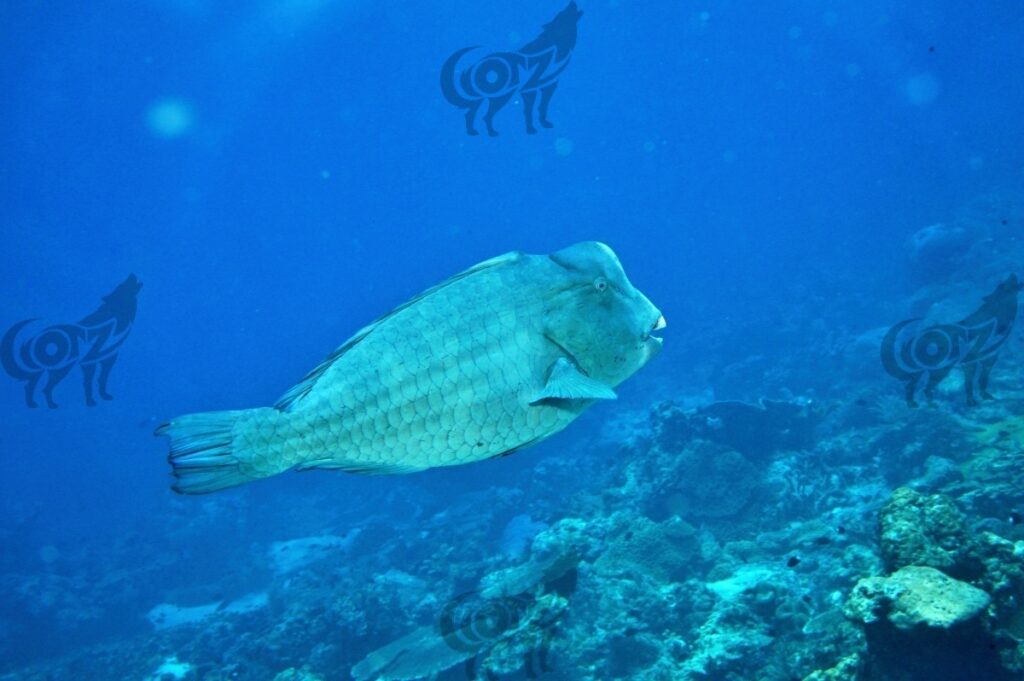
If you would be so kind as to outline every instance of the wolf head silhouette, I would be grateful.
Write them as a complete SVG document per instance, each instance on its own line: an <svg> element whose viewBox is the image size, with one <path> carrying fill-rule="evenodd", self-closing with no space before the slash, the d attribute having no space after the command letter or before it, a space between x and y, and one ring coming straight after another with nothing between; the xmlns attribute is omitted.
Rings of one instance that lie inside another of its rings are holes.
<svg viewBox="0 0 1024 681"><path fill-rule="evenodd" d="M547 116L549 105L562 73L569 63L577 41L577 24L582 14L573 0L568 5L546 24L538 37L514 51L502 51L489 53L463 69L459 67L459 59L479 46L466 47L454 52L443 65L440 78L442 93L447 101L458 108L465 109L466 132L470 135L478 134L473 124L478 110L486 101L487 109L483 117L489 136L498 135L492 123L494 116L515 96L521 94L527 134L535 134L534 116L535 104L537 113L536 121L544 128L553 127Z"/></svg>

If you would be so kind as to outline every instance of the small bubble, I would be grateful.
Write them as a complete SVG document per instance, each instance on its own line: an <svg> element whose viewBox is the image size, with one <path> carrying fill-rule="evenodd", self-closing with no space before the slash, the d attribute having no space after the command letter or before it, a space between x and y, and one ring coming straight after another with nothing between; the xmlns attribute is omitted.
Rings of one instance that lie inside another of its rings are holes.
<svg viewBox="0 0 1024 681"><path fill-rule="evenodd" d="M802 28L799 26L792 26L787 30L787 35L790 40L796 40L800 38L802 34Z"/></svg>
<svg viewBox="0 0 1024 681"><path fill-rule="evenodd" d="M861 74L861 67L855 63L851 63L846 65L844 72L848 78L854 78Z"/></svg>
<svg viewBox="0 0 1024 681"><path fill-rule="evenodd" d="M734 163L737 158L737 152L732 149L728 149L723 152L722 157L723 161L727 163Z"/></svg>
<svg viewBox="0 0 1024 681"><path fill-rule="evenodd" d="M325 169L326 170L321 170L320 175L321 179L326 180L330 179L331 175L330 171Z"/></svg>
<svg viewBox="0 0 1024 681"><path fill-rule="evenodd" d="M574 145L570 139L562 137L560 137L555 140L554 146L557 154L561 156L567 156L572 153Z"/></svg>
<svg viewBox="0 0 1024 681"><path fill-rule="evenodd" d="M653 141L648 141L643 144L643 150L649 153L655 151L655 145Z"/></svg>

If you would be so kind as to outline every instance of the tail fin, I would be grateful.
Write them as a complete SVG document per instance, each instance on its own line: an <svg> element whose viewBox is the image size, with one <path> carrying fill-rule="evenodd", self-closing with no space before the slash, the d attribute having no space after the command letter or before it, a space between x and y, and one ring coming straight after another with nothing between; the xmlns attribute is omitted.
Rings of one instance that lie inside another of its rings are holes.
<svg viewBox="0 0 1024 681"><path fill-rule="evenodd" d="M245 446L240 446L237 437L240 430L249 430L251 422L281 417L281 413L274 409L263 408L258 409L197 413L179 417L161 426L155 431L155 435L170 437L170 453L168 457L176 480L171 489L182 494L203 494L218 491L282 472L290 467L283 462L280 470L267 466L275 458L266 456L266 452L253 448L253 437L244 438Z"/></svg>

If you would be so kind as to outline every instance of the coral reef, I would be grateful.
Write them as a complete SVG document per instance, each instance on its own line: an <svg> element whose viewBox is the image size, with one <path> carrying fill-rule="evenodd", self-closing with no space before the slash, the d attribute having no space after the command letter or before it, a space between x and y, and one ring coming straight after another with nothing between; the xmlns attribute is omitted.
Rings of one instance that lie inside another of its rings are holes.
<svg viewBox="0 0 1024 681"><path fill-rule="evenodd" d="M895 629L909 630L919 626L949 628L972 620L990 605L991 599L985 591L949 577L935 568L910 565L901 568L887 577L871 577L860 580L855 586L846 607L846 615L865 624L874 624L884 617Z"/></svg>
<svg viewBox="0 0 1024 681"><path fill-rule="evenodd" d="M313 493L278 491L271 511L261 509L252 492L172 505L160 540L121 537L90 549L50 545L33 551L31 564L0 555L0 588L7 606L0 615L0 681L98 678L263 681L498 678L519 675L586 681L607 679L761 681L1006 681L1024 678L1024 400L1008 378L1024 368L1019 345L1008 345L992 384L1000 399L969 410L958 396L915 411L877 365L882 322L910 309L952 315L927 300L976 299L977 287L1006 272L1007 262L968 275L963 268L980 257L975 247L954 255L967 216L910 240L916 271L928 284L906 299L878 305L859 327L836 323L834 302L812 290L796 309L765 308L766 320L735 319L707 331L713 343L731 334L773 333L783 351L755 354L737 343L688 367L695 379L667 390L674 398L646 404L622 398L621 410L598 412L573 438L558 439L546 452L481 463L469 470L352 483L360 504L336 502L344 482L324 479ZM13 641L21 631L58 632L66 643L22 652ZM976 209L985 216L1008 211L995 198ZM709 384L720 394L743 398L713 402ZM1004 246L1011 235L991 233ZM90 636L103 624L107 637Z"/></svg>

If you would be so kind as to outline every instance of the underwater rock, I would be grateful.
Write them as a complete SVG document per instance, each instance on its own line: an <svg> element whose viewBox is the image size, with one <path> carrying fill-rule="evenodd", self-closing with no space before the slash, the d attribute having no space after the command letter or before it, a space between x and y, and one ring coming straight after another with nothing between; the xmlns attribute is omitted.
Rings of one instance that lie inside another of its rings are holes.
<svg viewBox="0 0 1024 681"><path fill-rule="evenodd" d="M956 463L950 459L933 455L927 457L924 463L924 473L910 483L915 489L926 491L939 489L963 479L963 475Z"/></svg>
<svg viewBox="0 0 1024 681"><path fill-rule="evenodd" d="M664 505L667 513L684 518L707 519L726 518L737 515L750 501L759 483L757 471L752 463L738 451L716 443L698 439L675 455L671 470L671 482L663 488L665 494Z"/></svg>
<svg viewBox="0 0 1024 681"><path fill-rule="evenodd" d="M510 519L502 533L500 544L502 553L512 559L519 559L537 534L548 527L547 523L533 521L528 514L519 514Z"/></svg>
<svg viewBox="0 0 1024 681"><path fill-rule="evenodd" d="M1013 596L1024 596L1024 541L1013 542L989 532L982 532L974 546L974 553L984 568L982 576L977 580L980 586L996 597L1009 596L1015 605L1020 599Z"/></svg>
<svg viewBox="0 0 1024 681"><path fill-rule="evenodd" d="M694 652L682 665L683 678L750 678L745 674L736 674L735 666L746 667L754 663L758 653L772 644L773 638L769 633L769 627L741 605L726 601L720 601L706 621L700 627L693 646Z"/></svg>
<svg viewBox="0 0 1024 681"><path fill-rule="evenodd" d="M877 455L885 479L892 486L904 485L907 480L925 473L926 462L933 456L945 458L961 464L977 449L977 443L962 423L949 413L938 409L919 409L907 411L905 405L898 405L898 400L879 400L879 406L888 405L890 409L901 410L901 415L884 417L895 419L890 426L878 431L867 447Z"/></svg>
<svg viewBox="0 0 1024 681"><path fill-rule="evenodd" d="M949 497L942 495L926 495L907 488L900 488L894 491L879 513L881 553L888 572L910 565L934 567L958 578L973 579L981 573L981 567L972 553L972 540L965 519Z"/></svg>
<svg viewBox="0 0 1024 681"><path fill-rule="evenodd" d="M860 677L861 663L860 656L856 654L852 654L842 658L836 665L828 669L816 671L805 677L803 681L859 681Z"/></svg>
<svg viewBox="0 0 1024 681"><path fill-rule="evenodd" d="M669 582L684 578L691 569L699 551L699 545L696 530L686 522L675 517L658 524L643 516L634 517L619 513L617 517L617 529L606 550L593 566L598 573L608 575L645 575L659 582Z"/></svg>
<svg viewBox="0 0 1024 681"><path fill-rule="evenodd" d="M294 668L290 668L275 675L272 681L323 681L322 677L305 670L298 670Z"/></svg>
<svg viewBox="0 0 1024 681"><path fill-rule="evenodd" d="M348 532L345 536L329 535L312 536L285 541L277 541L272 544L268 552L274 571L281 576L293 572L314 562L333 555L342 555L348 550L362 531L358 528Z"/></svg>
<svg viewBox="0 0 1024 681"><path fill-rule="evenodd" d="M1018 415L1024 412L1024 399L1001 399L999 403L986 403L1000 408L1000 418L981 424L981 429L976 436L978 451L962 466L963 474L972 490L959 500L963 507L976 514L1004 520L1014 511L1024 511L1021 500L1021 491L1024 487L1024 420Z"/></svg>
<svg viewBox="0 0 1024 681"><path fill-rule="evenodd" d="M955 224L937 223L920 229L908 238L905 245L908 259L913 271L926 281L942 280L955 272L965 253L975 238L964 226Z"/></svg>
<svg viewBox="0 0 1024 681"><path fill-rule="evenodd" d="M605 523L588 524L578 518L565 518L538 534L534 539L528 560L518 565L488 573L480 581L481 594L488 598L496 598L523 593L532 589L538 584L556 579L568 571L575 568L584 557L594 557L600 540L591 534L600 531L597 526Z"/></svg>
<svg viewBox="0 0 1024 681"><path fill-rule="evenodd" d="M259 592L245 595L231 602L216 602L195 606L182 606L166 603L160 604L152 608L146 617L157 631L188 625L197 624L215 615L240 615L258 611L266 607L269 601L267 592Z"/></svg>
<svg viewBox="0 0 1024 681"><path fill-rule="evenodd" d="M458 649L451 647L435 626L424 626L373 652L353 667L351 671L354 681L409 681L426 677L445 670L476 655L479 651Z"/></svg>
<svg viewBox="0 0 1024 681"><path fill-rule="evenodd" d="M987 608L991 602L990 596L980 589L955 579L932 567L906 566L887 577L870 577L860 580L855 586L846 604L845 612L848 617L865 624L873 624L884 618L897 629L910 630L920 626L947 629L972 620Z"/></svg>
<svg viewBox="0 0 1024 681"><path fill-rule="evenodd" d="M183 681L191 675L194 669L193 665L188 663L179 661L176 656L172 656L165 659L161 664L146 681Z"/></svg>
<svg viewBox="0 0 1024 681"><path fill-rule="evenodd" d="M818 415L809 403L763 400L757 405L736 401L721 401L699 408L692 412L685 412L669 404L662 405L655 414L656 422L656 438L662 448L670 451L683 449L688 442L696 438L712 441L736 450L753 459L761 459L775 451L813 448Z"/></svg>

